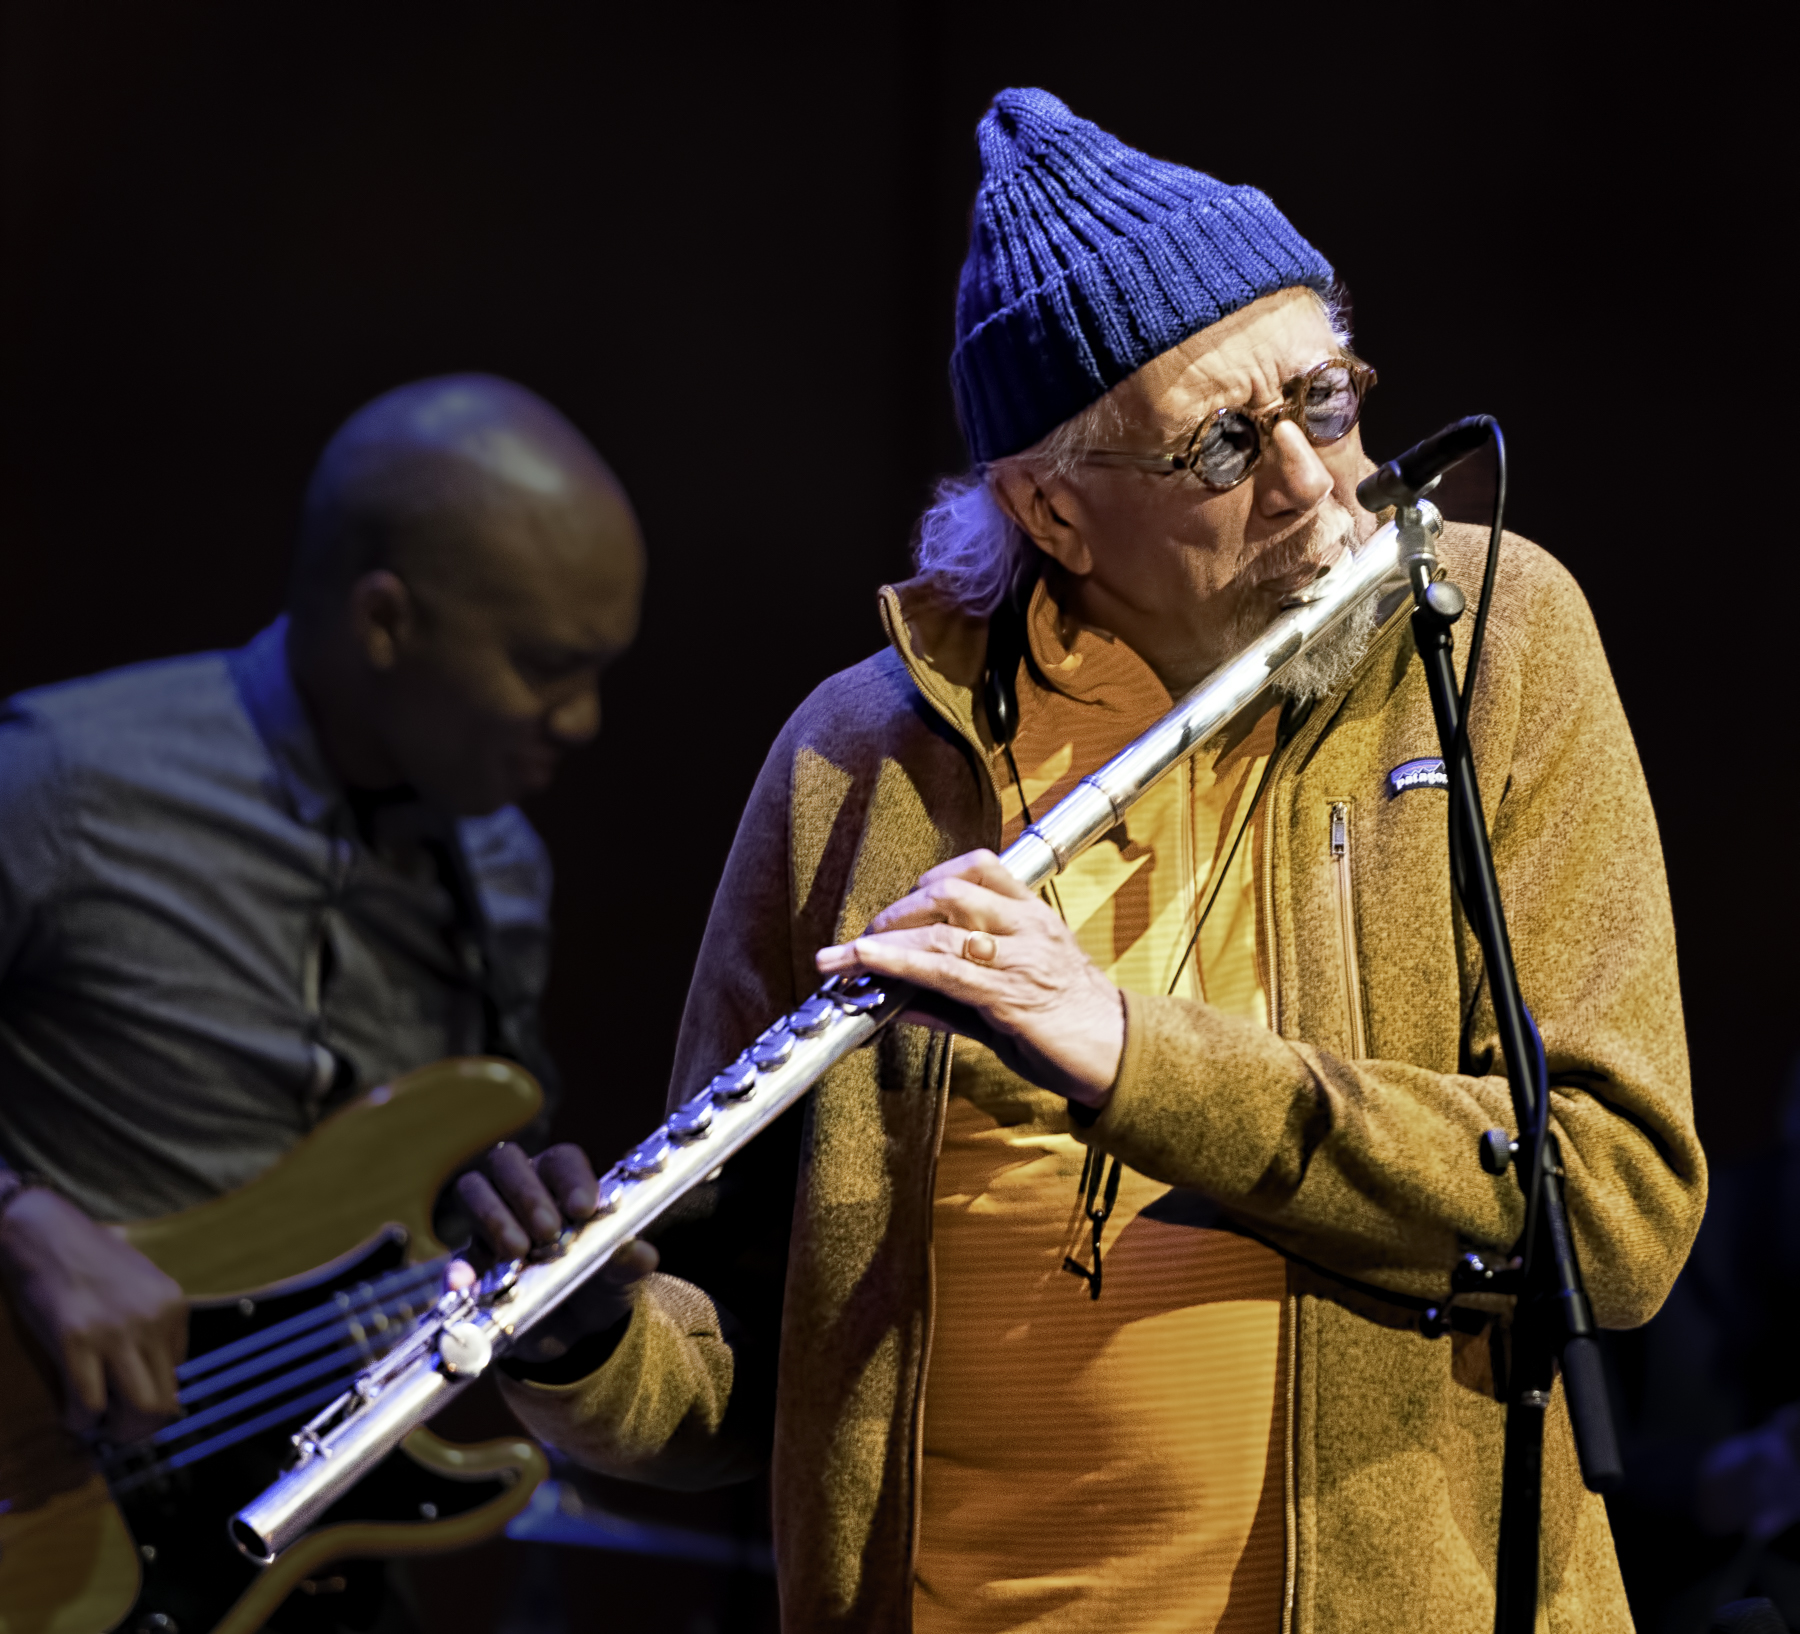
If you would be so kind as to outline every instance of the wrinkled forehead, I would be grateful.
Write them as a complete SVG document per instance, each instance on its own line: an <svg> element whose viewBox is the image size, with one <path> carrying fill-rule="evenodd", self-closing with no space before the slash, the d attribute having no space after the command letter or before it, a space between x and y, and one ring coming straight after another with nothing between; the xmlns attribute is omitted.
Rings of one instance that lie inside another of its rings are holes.
<svg viewBox="0 0 1800 1634"><path fill-rule="evenodd" d="M1296 288L1266 296L1201 331L1147 363L1113 391L1126 424L1169 431L1189 428L1218 407L1264 406L1278 400L1284 383L1341 350L1322 302L1310 289Z"/></svg>

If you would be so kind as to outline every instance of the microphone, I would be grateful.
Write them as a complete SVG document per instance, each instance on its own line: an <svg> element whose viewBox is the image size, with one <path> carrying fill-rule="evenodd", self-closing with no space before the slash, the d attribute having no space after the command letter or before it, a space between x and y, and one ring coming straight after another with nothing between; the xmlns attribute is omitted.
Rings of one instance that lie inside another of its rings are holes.
<svg viewBox="0 0 1800 1634"><path fill-rule="evenodd" d="M1375 513L1389 506L1409 506L1433 486L1443 474L1479 449L1487 440L1495 423L1491 416L1483 415L1459 420L1428 437L1363 480L1355 490L1362 508Z"/></svg>

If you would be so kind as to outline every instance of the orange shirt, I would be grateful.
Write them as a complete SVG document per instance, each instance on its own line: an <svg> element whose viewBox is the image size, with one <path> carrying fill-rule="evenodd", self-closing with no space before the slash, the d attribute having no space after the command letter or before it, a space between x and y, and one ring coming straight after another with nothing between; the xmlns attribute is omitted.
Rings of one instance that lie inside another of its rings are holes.
<svg viewBox="0 0 1800 1634"><path fill-rule="evenodd" d="M1193 1201L1128 1170L1103 1239L1103 1295L1063 1269L1065 1254L1089 1263L1089 1230L1076 1193L1086 1149L1073 1138L1065 1102L1014 1077L985 1049L957 1040L934 1206L935 1319L925 1393L921 1524L914 1603L917 1634L1122 1630L1176 1634L1273 1634L1281 1625L1284 1556L1284 1266L1276 1253L1236 1234L1193 1224ZM1239 840L1196 946L1193 922L1242 824L1275 742L1273 709L1170 775L1055 883L1054 900L1089 954L1120 986L1146 993L1178 992L1267 1023L1268 1007L1258 937L1254 832ZM1048 687L1022 668L1016 762L1034 815L1170 709L1168 693L1136 654L1098 631L1066 625L1041 584L1028 615L1032 651ZM1010 841L1024 821L1005 761L995 757Z"/></svg>

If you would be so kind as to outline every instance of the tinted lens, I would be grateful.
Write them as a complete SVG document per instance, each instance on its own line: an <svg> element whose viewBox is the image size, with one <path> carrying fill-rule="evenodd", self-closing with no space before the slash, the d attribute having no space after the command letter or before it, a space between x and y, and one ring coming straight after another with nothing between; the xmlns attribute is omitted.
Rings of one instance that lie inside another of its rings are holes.
<svg viewBox="0 0 1800 1634"><path fill-rule="evenodd" d="M1344 436L1356 422L1360 408L1360 399L1352 372L1347 365L1331 364L1310 374L1307 378L1301 416L1308 437L1315 444L1330 443Z"/></svg>
<svg viewBox="0 0 1800 1634"><path fill-rule="evenodd" d="M1243 480L1259 450L1260 436L1256 425L1247 415L1235 410L1222 410L1213 416L1203 429L1196 448L1194 462L1197 473L1207 484L1216 488L1228 488Z"/></svg>

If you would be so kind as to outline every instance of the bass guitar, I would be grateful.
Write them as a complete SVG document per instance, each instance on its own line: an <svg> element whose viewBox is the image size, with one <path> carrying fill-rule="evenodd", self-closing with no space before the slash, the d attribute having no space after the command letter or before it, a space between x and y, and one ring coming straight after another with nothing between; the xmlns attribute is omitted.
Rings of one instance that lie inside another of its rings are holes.
<svg viewBox="0 0 1800 1634"><path fill-rule="evenodd" d="M0 1634L252 1634L282 1607L282 1626L330 1625L353 1569L329 1570L344 1560L450 1551L501 1532L549 1471L542 1450L522 1436L457 1447L419 1426L273 1566L256 1567L228 1539L227 1519L292 1459L292 1432L398 1341L438 1299L447 1250L431 1229L432 1205L455 1170L536 1115L542 1095L529 1074L506 1060L470 1058L441 1061L375 1090L331 1116L255 1182L191 1209L118 1228L129 1241L179 1283L191 1301L189 1359L177 1370L183 1414L148 1442L130 1448L90 1447L65 1430L54 1370L4 1301L0 1301Z"/></svg>

